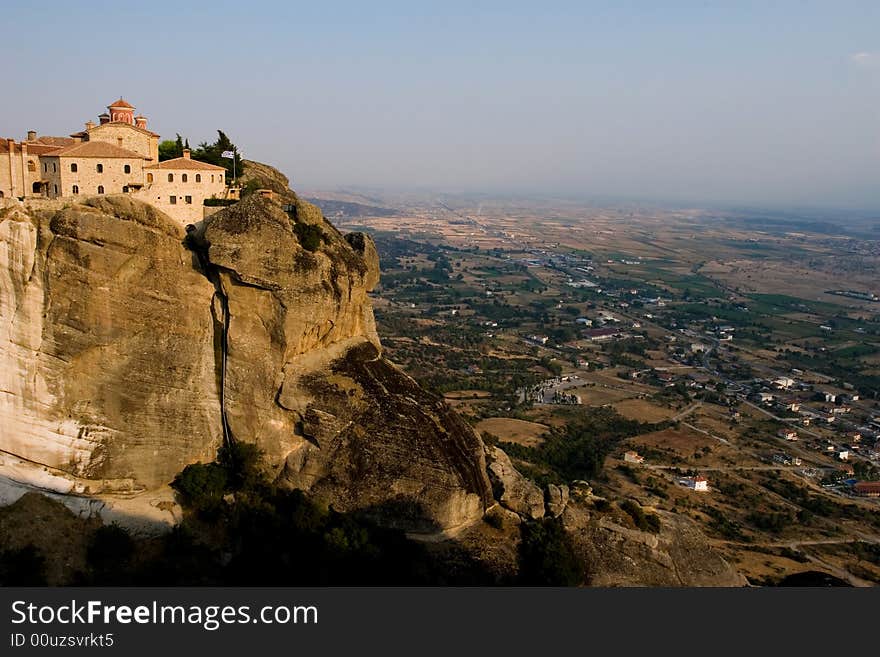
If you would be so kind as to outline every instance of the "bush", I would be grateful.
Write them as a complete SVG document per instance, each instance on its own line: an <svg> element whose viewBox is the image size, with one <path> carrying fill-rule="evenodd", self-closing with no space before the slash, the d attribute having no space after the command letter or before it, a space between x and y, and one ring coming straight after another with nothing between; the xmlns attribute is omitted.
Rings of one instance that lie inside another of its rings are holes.
<svg viewBox="0 0 880 657"><path fill-rule="evenodd" d="M638 504L631 500L626 500L620 504L620 508L630 516L638 529L654 533L659 533L661 525L659 517L653 514L645 514L644 510Z"/></svg>
<svg viewBox="0 0 880 657"><path fill-rule="evenodd" d="M296 223L293 228L301 246L305 249L313 252L319 248L323 235L320 227L316 225L301 223Z"/></svg>
<svg viewBox="0 0 880 657"><path fill-rule="evenodd" d="M192 508L204 508L216 504L223 496L226 490L228 482L228 475L225 467L217 463L197 463L186 466L175 478L171 486L180 496L182 505Z"/></svg>

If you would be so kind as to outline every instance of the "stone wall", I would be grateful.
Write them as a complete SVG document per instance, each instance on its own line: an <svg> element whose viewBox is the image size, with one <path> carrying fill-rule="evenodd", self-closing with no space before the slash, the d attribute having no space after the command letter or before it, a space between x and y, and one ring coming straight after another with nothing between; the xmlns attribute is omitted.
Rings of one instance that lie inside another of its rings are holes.
<svg viewBox="0 0 880 657"><path fill-rule="evenodd" d="M104 142L133 151L153 160L153 162L158 162L158 137L153 136L147 132L130 125L121 123L108 123L91 128L88 132L88 140Z"/></svg>

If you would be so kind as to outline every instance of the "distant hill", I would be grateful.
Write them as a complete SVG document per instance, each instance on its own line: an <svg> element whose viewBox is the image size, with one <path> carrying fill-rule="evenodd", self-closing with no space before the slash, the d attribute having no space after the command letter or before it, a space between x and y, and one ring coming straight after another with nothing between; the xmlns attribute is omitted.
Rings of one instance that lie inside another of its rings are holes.
<svg viewBox="0 0 880 657"><path fill-rule="evenodd" d="M308 201L320 207L325 216L330 219L337 218L350 218L367 216L380 217L398 216L400 213L396 210L389 208L363 204L359 203L317 198L307 198Z"/></svg>

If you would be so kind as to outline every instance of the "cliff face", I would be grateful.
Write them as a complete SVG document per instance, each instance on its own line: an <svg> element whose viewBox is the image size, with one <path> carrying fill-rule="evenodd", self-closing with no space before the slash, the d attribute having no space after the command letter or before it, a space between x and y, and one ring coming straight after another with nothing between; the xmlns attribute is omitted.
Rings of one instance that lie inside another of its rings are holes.
<svg viewBox="0 0 880 657"><path fill-rule="evenodd" d="M225 437L257 443L284 482L307 489L343 510L365 510L412 530L444 530L478 519L491 498L479 440L469 427L383 358L367 293L378 281L378 257L370 238L360 235L342 236L313 206L297 200L287 213L277 201L253 196L212 216L187 236L164 214L124 197L94 198L81 203L40 202L27 206L7 201L0 219L0 475L57 492L87 495L130 494L162 488L188 463L210 460Z"/></svg>
<svg viewBox="0 0 880 657"><path fill-rule="evenodd" d="M220 423L210 307L211 285L192 265L192 255L182 248L180 230L162 214L142 204L123 199L93 199L79 205L42 204L32 209L10 204L0 213L0 450L6 453L6 461L19 467L18 477L63 492L94 493L111 490L136 490L167 483L182 463L210 457L216 448ZM35 464L31 471L11 458L10 454Z"/></svg>

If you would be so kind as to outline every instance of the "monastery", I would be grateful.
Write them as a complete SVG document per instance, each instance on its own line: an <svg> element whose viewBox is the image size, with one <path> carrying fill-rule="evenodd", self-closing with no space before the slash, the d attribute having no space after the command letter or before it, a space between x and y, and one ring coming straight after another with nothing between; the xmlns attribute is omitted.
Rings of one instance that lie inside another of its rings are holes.
<svg viewBox="0 0 880 657"><path fill-rule="evenodd" d="M88 120L83 130L66 137L40 136L34 131L28 131L26 139L18 142L10 138L0 138L0 198L16 198L21 199L74 197L83 195L128 194L165 212L183 226L202 220L206 211L204 205L205 199L230 197L234 191L226 187L225 168L191 159L189 150L184 150L182 157L160 162L158 155L159 135L147 129L147 117L135 114L135 108L121 98L107 107L108 112L100 114L98 124Z"/></svg>

